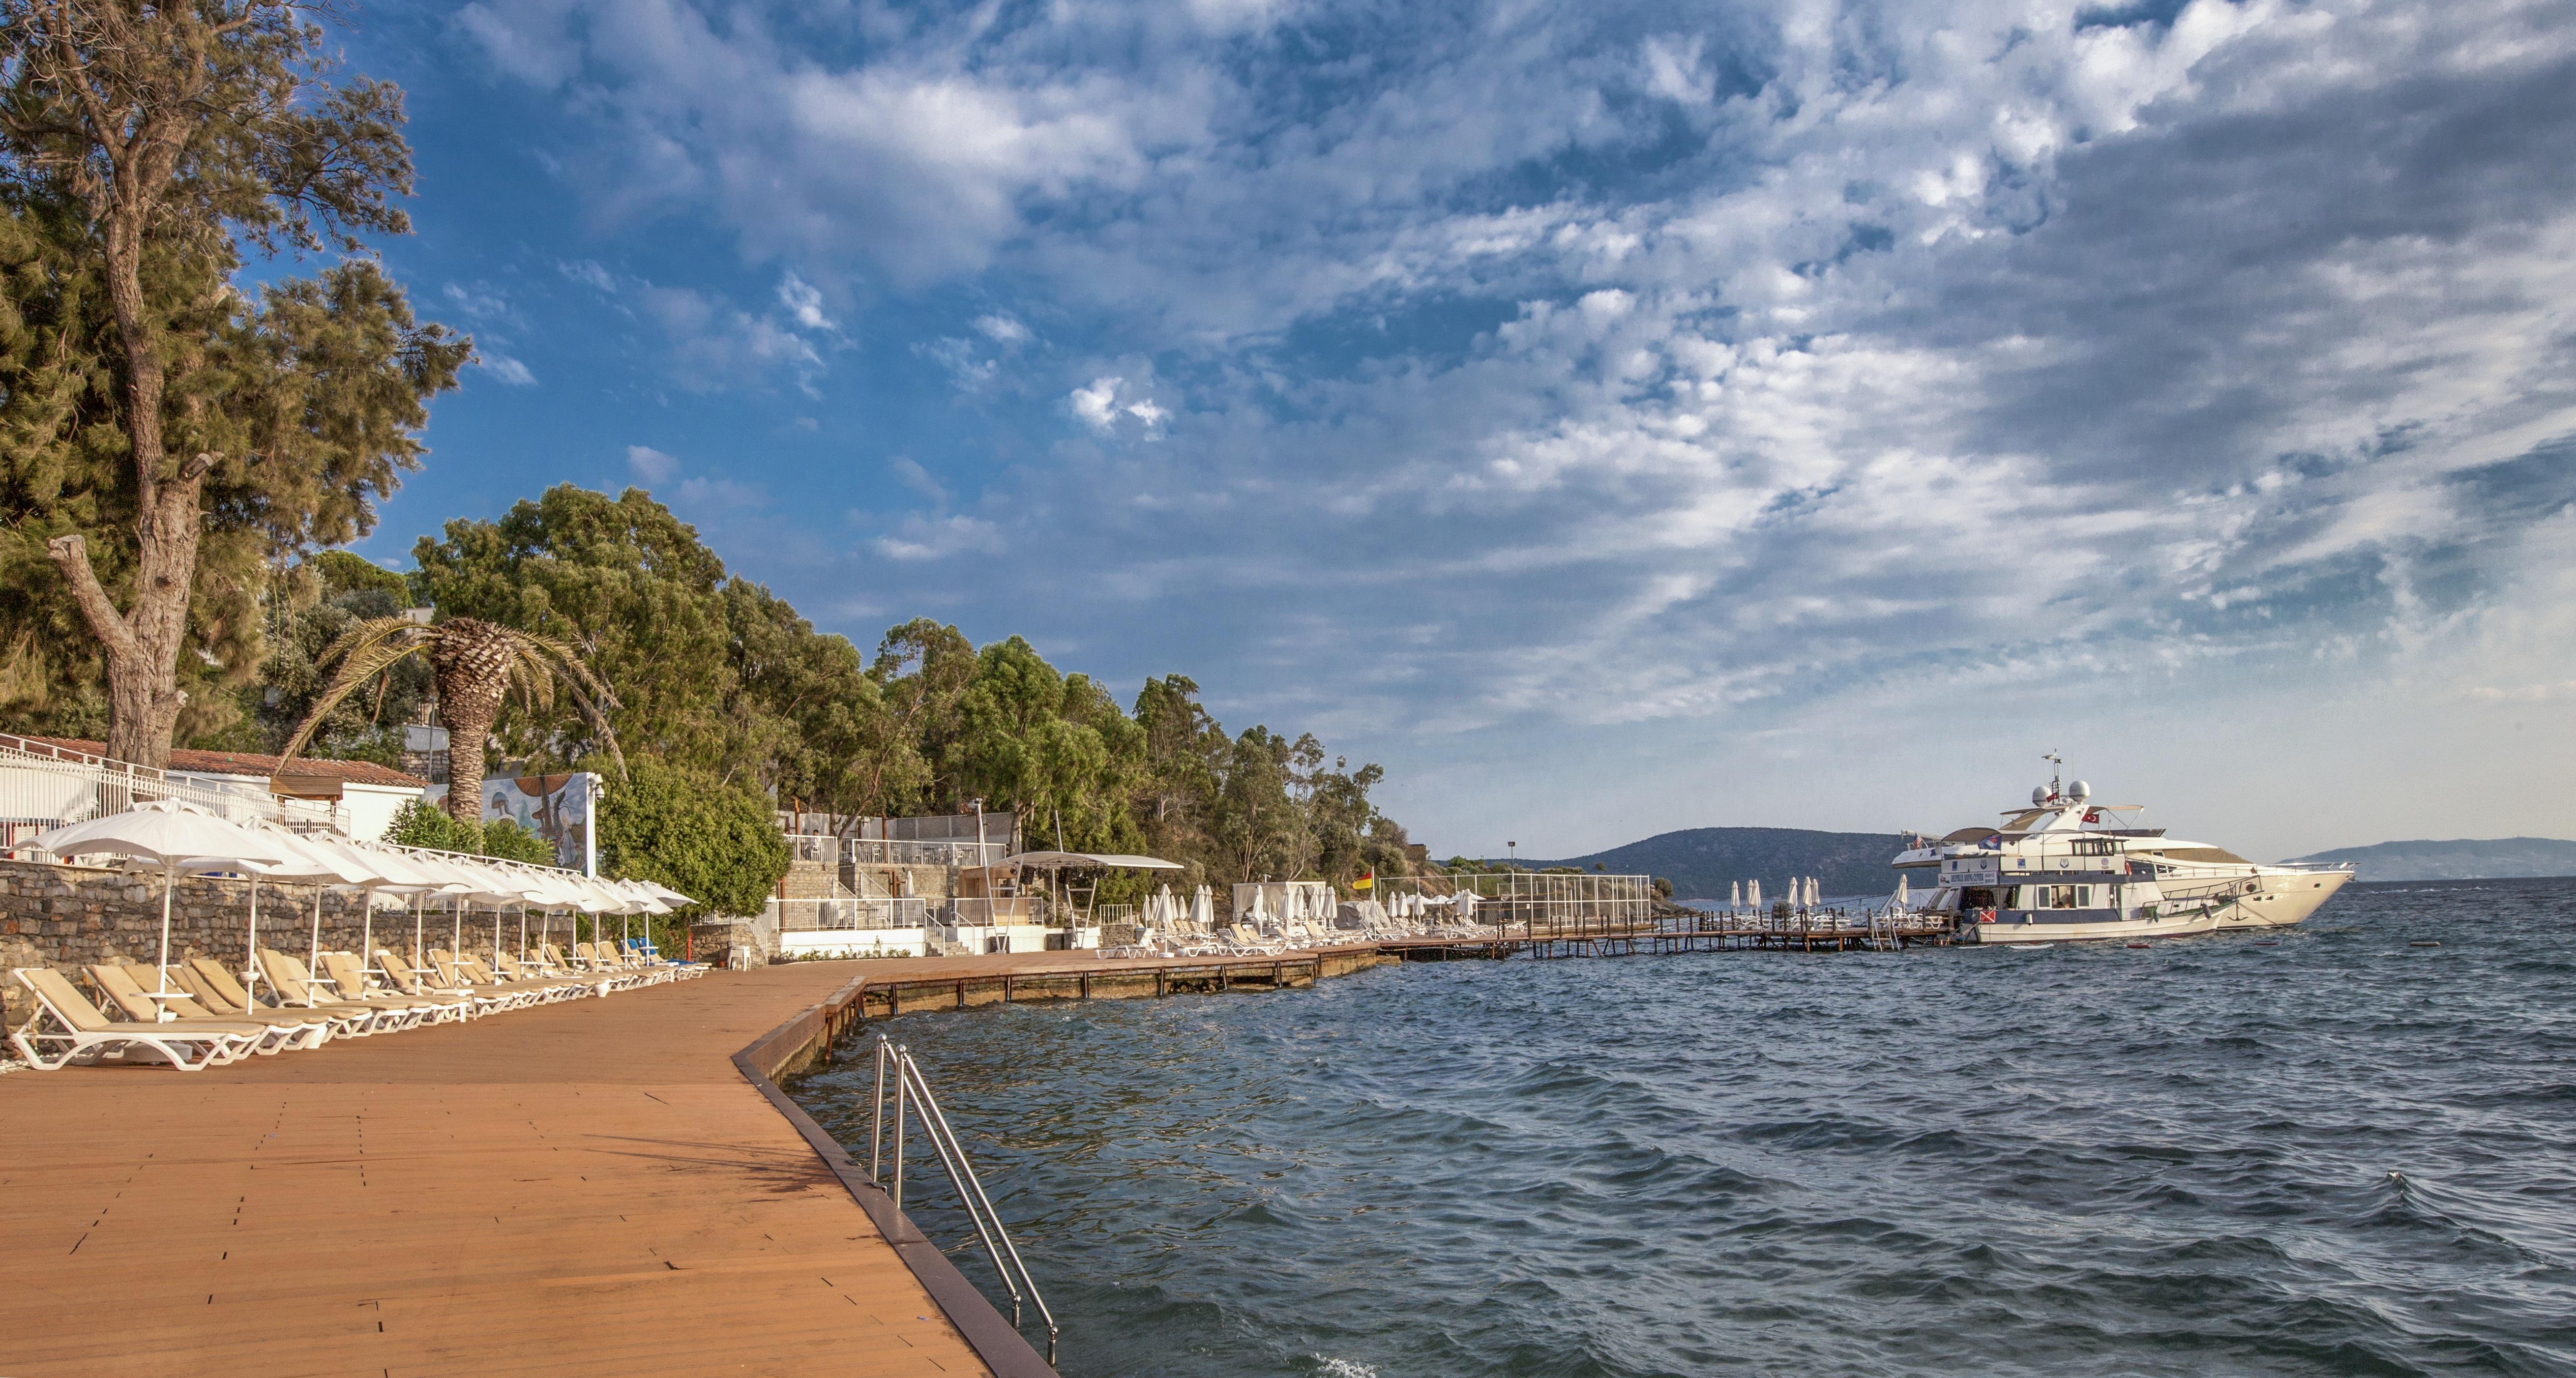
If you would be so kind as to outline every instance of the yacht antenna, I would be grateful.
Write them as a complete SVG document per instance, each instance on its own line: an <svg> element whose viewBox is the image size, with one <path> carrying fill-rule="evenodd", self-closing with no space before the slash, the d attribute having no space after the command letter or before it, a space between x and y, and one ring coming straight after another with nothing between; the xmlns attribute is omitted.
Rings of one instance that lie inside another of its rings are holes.
<svg viewBox="0 0 2576 1378"><path fill-rule="evenodd" d="M2054 750L2043 755L2043 759L2052 764L2052 777L2050 787L2050 795L2052 799L2062 797L2061 777L2062 773L2062 758L2058 751Z"/></svg>

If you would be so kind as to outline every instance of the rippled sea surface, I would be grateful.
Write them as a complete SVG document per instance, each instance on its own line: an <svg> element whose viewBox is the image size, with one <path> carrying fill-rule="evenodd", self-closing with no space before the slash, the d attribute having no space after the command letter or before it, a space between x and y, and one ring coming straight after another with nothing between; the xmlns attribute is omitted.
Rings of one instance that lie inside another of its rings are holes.
<svg viewBox="0 0 2576 1378"><path fill-rule="evenodd" d="M1063 1324L1066 1375L2252 1374L2576 1373L2576 881L2354 886L2274 945L2235 935L2126 946L1422 964L1378 969L1301 991L990 1008L878 1022L919 1055ZM910 1209L974 1281L1000 1295L941 1179L916 1175ZM799 1099L864 1156L866 1077L847 1066L794 1087Z"/></svg>

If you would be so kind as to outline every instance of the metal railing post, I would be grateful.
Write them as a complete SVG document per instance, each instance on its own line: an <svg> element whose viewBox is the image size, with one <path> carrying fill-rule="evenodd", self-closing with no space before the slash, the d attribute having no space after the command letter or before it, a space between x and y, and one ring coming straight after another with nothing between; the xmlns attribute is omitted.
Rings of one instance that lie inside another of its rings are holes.
<svg viewBox="0 0 2576 1378"><path fill-rule="evenodd" d="M902 1066L909 1056L907 1048L898 1044L892 1052L897 1073L895 1082L893 1164L892 1202L898 1213L902 1209L904 1185L906 1081L902 1074Z"/></svg>

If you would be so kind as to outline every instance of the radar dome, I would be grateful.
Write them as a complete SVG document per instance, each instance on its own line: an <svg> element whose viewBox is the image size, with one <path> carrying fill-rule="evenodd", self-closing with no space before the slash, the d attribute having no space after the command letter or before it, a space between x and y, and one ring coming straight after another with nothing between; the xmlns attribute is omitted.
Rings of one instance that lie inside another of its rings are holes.
<svg viewBox="0 0 2576 1378"><path fill-rule="evenodd" d="M2049 790L2046 785L2034 786L2031 795L2031 803L2035 806L2044 805L2049 799Z"/></svg>
<svg viewBox="0 0 2576 1378"><path fill-rule="evenodd" d="M2069 796L2078 803L2082 803L2090 798L2092 792L2088 782L2081 780L2076 780L2069 788Z"/></svg>

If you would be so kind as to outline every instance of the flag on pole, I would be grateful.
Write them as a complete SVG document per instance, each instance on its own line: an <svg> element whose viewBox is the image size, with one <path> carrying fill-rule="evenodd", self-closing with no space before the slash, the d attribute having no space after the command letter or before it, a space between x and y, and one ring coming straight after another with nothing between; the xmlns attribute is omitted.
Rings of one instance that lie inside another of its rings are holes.
<svg viewBox="0 0 2576 1378"><path fill-rule="evenodd" d="M1368 891L1373 889L1374 876L1372 868L1363 872L1357 879L1352 882L1351 888L1356 891Z"/></svg>

